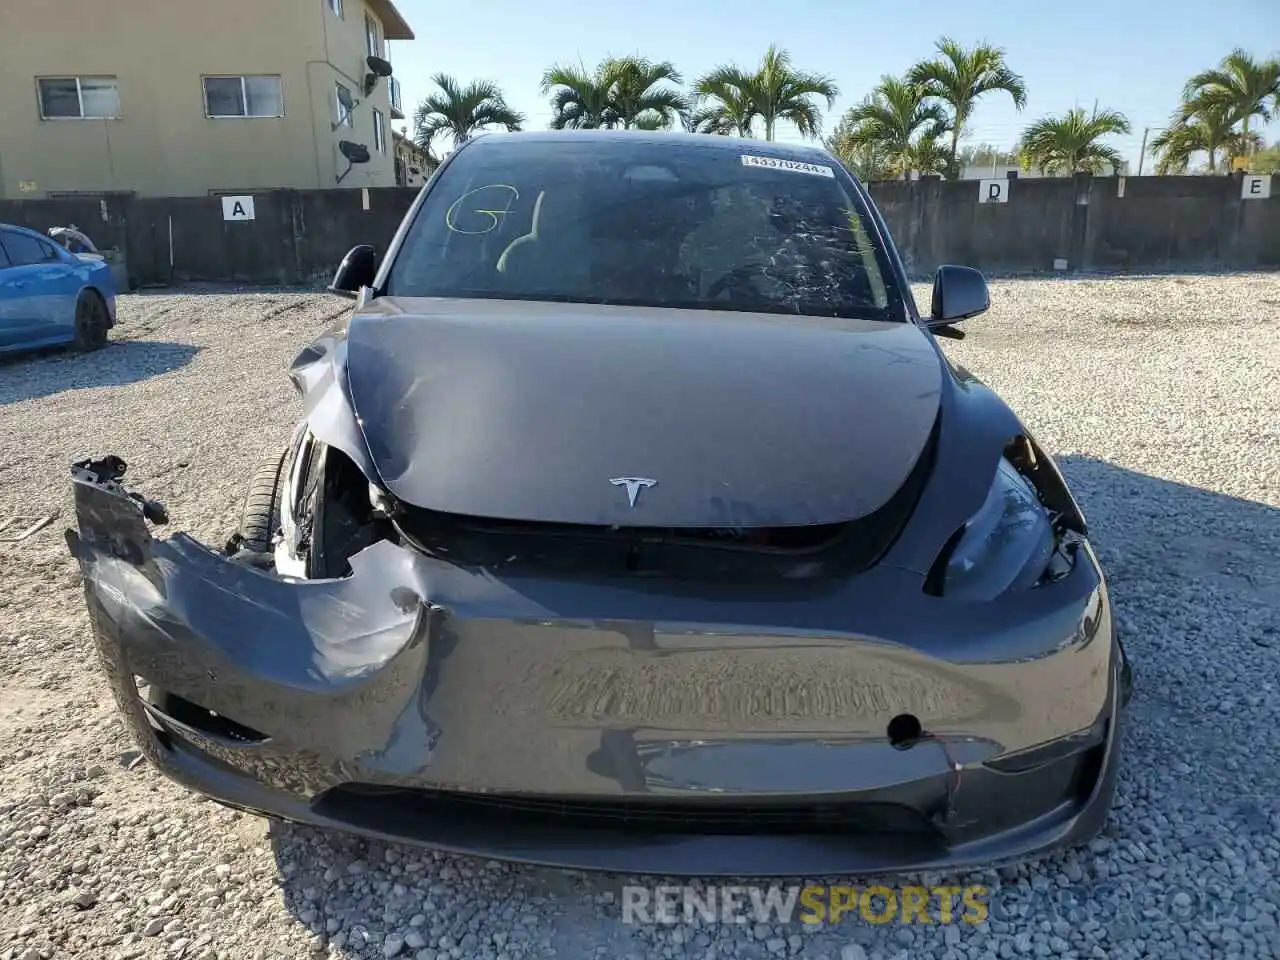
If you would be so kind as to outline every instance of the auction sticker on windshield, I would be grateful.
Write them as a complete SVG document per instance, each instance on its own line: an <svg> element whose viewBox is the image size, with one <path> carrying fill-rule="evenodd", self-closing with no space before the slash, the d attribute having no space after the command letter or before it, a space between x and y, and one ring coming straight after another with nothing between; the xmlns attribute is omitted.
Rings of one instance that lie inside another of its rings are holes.
<svg viewBox="0 0 1280 960"><path fill-rule="evenodd" d="M742 166L785 170L830 178L834 178L834 171L830 166L770 157L751 155L741 155Z"/></svg>

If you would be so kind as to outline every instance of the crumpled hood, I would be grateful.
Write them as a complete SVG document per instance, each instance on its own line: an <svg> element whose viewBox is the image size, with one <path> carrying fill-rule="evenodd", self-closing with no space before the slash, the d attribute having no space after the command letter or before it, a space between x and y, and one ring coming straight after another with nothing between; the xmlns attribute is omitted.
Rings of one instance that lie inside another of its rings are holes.
<svg viewBox="0 0 1280 960"><path fill-rule="evenodd" d="M380 298L364 306L346 327L349 394L374 464L385 486L404 502L437 511L501 519L638 526L773 526L835 522L863 516L882 506L905 480L927 441L937 415L944 371L929 338L915 324L517 301ZM647 478L631 506L624 478Z"/></svg>

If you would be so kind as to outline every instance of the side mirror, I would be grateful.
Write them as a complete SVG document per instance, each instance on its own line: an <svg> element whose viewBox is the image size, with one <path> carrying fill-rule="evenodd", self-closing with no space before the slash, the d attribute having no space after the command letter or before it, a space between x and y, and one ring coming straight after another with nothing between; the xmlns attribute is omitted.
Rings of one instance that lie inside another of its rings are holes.
<svg viewBox="0 0 1280 960"><path fill-rule="evenodd" d="M933 285L931 313L928 323L929 327L944 327L985 312L990 306L989 292L983 274L976 269L954 265L943 265L938 268Z"/></svg>
<svg viewBox="0 0 1280 960"><path fill-rule="evenodd" d="M377 271L377 253L371 245L359 245L352 248L341 262L328 289L332 293L355 299L362 288L373 285Z"/></svg>

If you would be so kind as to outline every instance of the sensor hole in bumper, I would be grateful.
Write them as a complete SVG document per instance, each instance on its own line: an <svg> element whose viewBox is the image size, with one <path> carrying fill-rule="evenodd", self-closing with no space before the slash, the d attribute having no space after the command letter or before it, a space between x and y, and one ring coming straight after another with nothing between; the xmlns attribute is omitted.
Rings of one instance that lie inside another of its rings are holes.
<svg viewBox="0 0 1280 960"><path fill-rule="evenodd" d="M258 744L266 742L269 738L266 734L202 706L171 692L160 689L135 676L135 683L139 698L152 725L167 733L171 733L173 725L189 728L216 740L238 744Z"/></svg>

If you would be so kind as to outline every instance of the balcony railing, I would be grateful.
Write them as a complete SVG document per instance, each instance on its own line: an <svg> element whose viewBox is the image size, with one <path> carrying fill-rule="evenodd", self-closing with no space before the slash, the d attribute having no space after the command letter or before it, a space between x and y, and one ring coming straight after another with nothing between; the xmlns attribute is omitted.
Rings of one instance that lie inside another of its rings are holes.
<svg viewBox="0 0 1280 960"><path fill-rule="evenodd" d="M393 76L389 78L390 104L392 117L396 119L405 119L402 106L401 95L401 88L398 79Z"/></svg>

